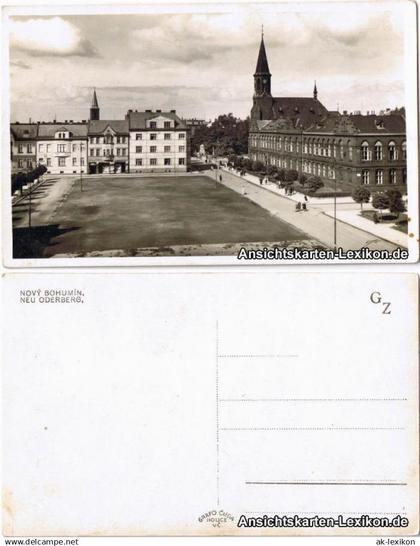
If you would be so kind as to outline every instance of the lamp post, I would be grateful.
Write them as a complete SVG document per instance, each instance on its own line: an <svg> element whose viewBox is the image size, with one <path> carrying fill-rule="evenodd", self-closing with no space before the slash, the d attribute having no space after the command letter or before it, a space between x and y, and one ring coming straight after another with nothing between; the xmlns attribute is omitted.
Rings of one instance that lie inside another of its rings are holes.
<svg viewBox="0 0 420 546"><path fill-rule="evenodd" d="M337 249L337 219L336 215L337 211L337 181L336 164L335 157L334 156L333 161L334 185L334 251L338 250Z"/></svg>
<svg viewBox="0 0 420 546"><path fill-rule="evenodd" d="M83 180L82 175L83 171L81 167L80 174L80 190L82 193L83 189Z"/></svg>

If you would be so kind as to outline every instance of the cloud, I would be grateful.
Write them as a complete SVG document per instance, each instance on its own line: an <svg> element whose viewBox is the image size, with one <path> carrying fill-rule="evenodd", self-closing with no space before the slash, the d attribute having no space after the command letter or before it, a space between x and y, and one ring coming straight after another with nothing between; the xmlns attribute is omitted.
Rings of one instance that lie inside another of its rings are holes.
<svg viewBox="0 0 420 546"><path fill-rule="evenodd" d="M20 21L15 18L11 21L10 43L11 49L15 48L19 50L23 51L32 56L56 56L67 57L71 56L94 57L98 57L98 52L88 39L82 37L79 29L71 23L59 17L51 18L39 18Z"/></svg>

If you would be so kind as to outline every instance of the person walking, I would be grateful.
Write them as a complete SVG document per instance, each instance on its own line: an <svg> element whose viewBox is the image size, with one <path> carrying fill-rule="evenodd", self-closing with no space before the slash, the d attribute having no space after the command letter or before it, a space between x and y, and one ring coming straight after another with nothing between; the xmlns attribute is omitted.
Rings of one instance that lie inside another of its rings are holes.
<svg viewBox="0 0 420 546"><path fill-rule="evenodd" d="M295 207L295 211L298 212L302 211L301 210L301 204L302 203L298 202Z"/></svg>

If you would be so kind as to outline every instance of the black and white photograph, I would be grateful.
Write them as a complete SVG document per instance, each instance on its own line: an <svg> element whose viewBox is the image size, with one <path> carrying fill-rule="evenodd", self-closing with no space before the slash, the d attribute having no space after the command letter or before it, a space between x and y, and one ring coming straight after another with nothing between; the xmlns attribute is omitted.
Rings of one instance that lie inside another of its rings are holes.
<svg viewBox="0 0 420 546"><path fill-rule="evenodd" d="M190 258L223 260L227 263L280 262L340 255L341 260L415 261L418 255L416 53L415 4L408 2L317 3L160 5L143 5L129 11L93 6L81 13L57 8L6 11L9 86L10 136L5 172L9 181L5 218L10 262L17 266L35 262L40 265L94 263L163 263Z"/></svg>

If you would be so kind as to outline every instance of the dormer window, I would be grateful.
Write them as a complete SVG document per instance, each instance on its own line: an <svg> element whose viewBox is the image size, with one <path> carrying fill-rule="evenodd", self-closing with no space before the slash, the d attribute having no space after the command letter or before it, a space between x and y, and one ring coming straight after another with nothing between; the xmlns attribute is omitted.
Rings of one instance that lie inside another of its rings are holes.
<svg viewBox="0 0 420 546"><path fill-rule="evenodd" d="M376 122L376 126L378 129L382 129L384 128L384 124L382 119L377 119Z"/></svg>
<svg viewBox="0 0 420 546"><path fill-rule="evenodd" d="M299 111L299 109L296 105L294 108L294 112L298 113Z"/></svg>

